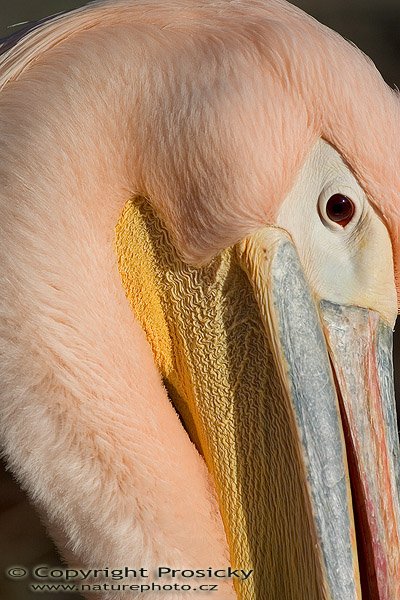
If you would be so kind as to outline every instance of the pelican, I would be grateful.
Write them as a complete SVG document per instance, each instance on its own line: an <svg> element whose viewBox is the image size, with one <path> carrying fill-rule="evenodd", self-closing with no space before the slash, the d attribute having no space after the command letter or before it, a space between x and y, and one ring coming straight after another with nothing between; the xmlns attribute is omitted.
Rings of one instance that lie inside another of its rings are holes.
<svg viewBox="0 0 400 600"><path fill-rule="evenodd" d="M9 469L36 506L67 565L66 575L88 599L209 597L224 600L400 600L399 451L392 378L391 343L398 302L400 157L399 152L400 102L367 57L335 33L283 0L102 0L37 24L1 43L0 104L1 449ZM36 581L59 580L49 564L30 574Z"/></svg>

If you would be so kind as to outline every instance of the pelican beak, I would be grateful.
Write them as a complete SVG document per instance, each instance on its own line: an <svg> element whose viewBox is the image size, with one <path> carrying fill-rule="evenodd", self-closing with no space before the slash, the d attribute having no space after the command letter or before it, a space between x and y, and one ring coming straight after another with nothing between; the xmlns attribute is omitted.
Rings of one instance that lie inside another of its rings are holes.
<svg viewBox="0 0 400 600"><path fill-rule="evenodd" d="M293 406L309 487L309 497L325 574L325 583L329 598L400 599L399 488L399 447L394 396L392 357L392 330L376 312L367 309L314 300L304 277L294 246L282 231L269 229L247 240L241 245L241 258L254 288L267 335L275 340L274 355L280 367L280 378Z"/></svg>
<svg viewBox="0 0 400 600"><path fill-rule="evenodd" d="M348 306L341 306L321 301L320 308L322 322L335 375L342 419L354 506L362 589L365 598L400 598L399 505L399 448L392 371L392 330L374 311Z"/></svg>
<svg viewBox="0 0 400 600"><path fill-rule="evenodd" d="M392 379L391 330L374 311L317 301L308 287L295 247L283 229L267 228L223 252L203 268L195 268L181 260L164 227L145 200L132 200L126 207L116 230L120 271L127 295L147 335L170 397L188 433L205 460L213 480L229 545L232 568L239 574L234 583L239 600L391 600L400 599L399 509L396 473L399 457Z"/></svg>

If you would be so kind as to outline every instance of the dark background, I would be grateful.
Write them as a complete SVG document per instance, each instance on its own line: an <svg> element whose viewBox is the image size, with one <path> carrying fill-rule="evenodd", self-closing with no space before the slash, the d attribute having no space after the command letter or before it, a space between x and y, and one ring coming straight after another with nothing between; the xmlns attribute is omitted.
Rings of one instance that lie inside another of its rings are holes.
<svg viewBox="0 0 400 600"><path fill-rule="evenodd" d="M298 0L292 2L353 42L372 58L390 86L400 85L400 0ZM39 521L24 508L26 502L0 464L0 571L4 571L5 567L14 564L57 564L57 557L45 537ZM36 20L54 13L83 5L86 2L79 0L0 0L0 38L15 32L20 26L21 22ZM26 592L26 584L9 581L0 576L0 598L11 600L34 600L35 595ZM400 317L395 335L395 368L398 403L400 398ZM58 593L58 600L77 600L77 595ZM40 594L43 600L53 598L55 594Z"/></svg>

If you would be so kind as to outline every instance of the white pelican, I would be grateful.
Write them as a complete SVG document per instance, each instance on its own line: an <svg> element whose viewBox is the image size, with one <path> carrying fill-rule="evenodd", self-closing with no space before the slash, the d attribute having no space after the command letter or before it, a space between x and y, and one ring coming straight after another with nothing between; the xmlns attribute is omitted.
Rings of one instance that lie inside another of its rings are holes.
<svg viewBox="0 0 400 600"><path fill-rule="evenodd" d="M165 598L210 597L225 600L400 600L399 451L392 383L391 334L397 312L396 272L399 262L400 102L365 56L337 35L283 0L103 0L43 22L2 42L0 64L0 348L0 441L6 463L43 516L80 592L91 598Z"/></svg>

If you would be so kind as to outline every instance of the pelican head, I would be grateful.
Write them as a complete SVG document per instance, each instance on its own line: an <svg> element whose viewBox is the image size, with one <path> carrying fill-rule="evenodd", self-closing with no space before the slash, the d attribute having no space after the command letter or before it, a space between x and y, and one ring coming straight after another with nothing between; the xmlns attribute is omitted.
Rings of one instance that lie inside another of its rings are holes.
<svg viewBox="0 0 400 600"><path fill-rule="evenodd" d="M282 0L207 1L103 0L41 23L3 46L0 68L1 277L2 285L1 342L5 357L0 366L2 394L0 435L8 465L41 511L66 561L83 568L122 567L127 561L148 570L154 581L173 599L183 598L182 586L216 585L213 598L249 600L400 600L399 450L392 376L392 335L398 302L400 164L398 146L400 106L397 94L387 87L369 59L339 36ZM154 592L146 588L128 592L131 599ZM115 593L100 587L106 600Z"/></svg>

